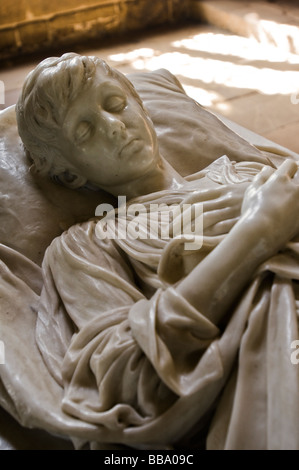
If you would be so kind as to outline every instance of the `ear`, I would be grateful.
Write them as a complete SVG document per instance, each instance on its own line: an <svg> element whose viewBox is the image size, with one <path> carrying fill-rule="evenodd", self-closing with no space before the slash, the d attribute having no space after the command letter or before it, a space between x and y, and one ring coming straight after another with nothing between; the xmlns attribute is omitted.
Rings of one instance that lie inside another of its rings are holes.
<svg viewBox="0 0 299 470"><path fill-rule="evenodd" d="M87 183L87 179L81 175L73 174L72 174L67 171L57 175L57 179L65 186L71 189L77 189L82 187L86 185Z"/></svg>

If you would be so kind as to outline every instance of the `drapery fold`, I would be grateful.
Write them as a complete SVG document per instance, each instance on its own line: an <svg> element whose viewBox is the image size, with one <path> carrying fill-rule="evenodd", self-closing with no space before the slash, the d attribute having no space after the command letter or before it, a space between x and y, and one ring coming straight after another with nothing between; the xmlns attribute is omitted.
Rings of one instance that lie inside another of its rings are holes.
<svg viewBox="0 0 299 470"><path fill-rule="evenodd" d="M176 445L211 414L215 413L206 440L209 449L299 448L298 405L299 370L290 360L292 341L298 337L298 321L299 239L292 240L283 251L264 263L249 281L247 288L232 306L224 323L214 324L176 293L175 286L192 268L190 254L183 249L184 239L162 240L151 247L151 240L121 240L99 239L96 234L97 218L74 226L53 241L46 253L41 269L11 249L1 246L1 334L5 340L7 363L0 368L1 404L23 425L40 427L57 434L92 442L92 446L123 444L138 448L169 448ZM236 222L246 184L236 178L233 184L230 174L239 170L223 159L210 172L192 181L185 191L148 195L141 199L147 209L156 201L180 204L191 200L206 204L207 213L214 211L207 227L208 235L204 232L202 248L192 254L193 263L198 263L226 236L227 220ZM237 196L224 199L225 192L233 193L235 187ZM196 185L204 181L204 192L196 191ZM232 212L222 210L225 203L231 204ZM169 277L167 267L180 273ZM220 163L224 166L222 176L219 180ZM254 176L250 166L248 181ZM226 191L217 192L218 186Z"/></svg>

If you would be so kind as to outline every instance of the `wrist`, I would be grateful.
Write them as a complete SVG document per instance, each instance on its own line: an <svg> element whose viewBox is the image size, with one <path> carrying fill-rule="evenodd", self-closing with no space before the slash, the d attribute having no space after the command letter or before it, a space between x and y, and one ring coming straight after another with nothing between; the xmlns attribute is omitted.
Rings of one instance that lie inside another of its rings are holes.
<svg viewBox="0 0 299 470"><path fill-rule="evenodd" d="M178 293L184 297L187 301L209 318L216 321L229 304L234 300L235 296L250 280L253 274L260 264L266 260L269 256L267 245L267 240L257 219L244 216L237 223L221 243L198 264L189 275L180 282L177 287Z"/></svg>
<svg viewBox="0 0 299 470"><path fill-rule="evenodd" d="M250 210L243 214L235 226L232 230L236 229L237 235L239 237L245 241L247 240L253 257L260 263L264 261L282 247L280 245L279 231L280 225L279 220L274 220L267 214L261 214L256 210Z"/></svg>

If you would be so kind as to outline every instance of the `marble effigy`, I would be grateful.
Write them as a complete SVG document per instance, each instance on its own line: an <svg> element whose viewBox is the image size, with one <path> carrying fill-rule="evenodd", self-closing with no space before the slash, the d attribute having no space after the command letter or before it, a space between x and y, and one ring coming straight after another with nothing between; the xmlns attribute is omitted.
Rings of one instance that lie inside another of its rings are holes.
<svg viewBox="0 0 299 470"><path fill-rule="evenodd" d="M296 418L298 402L298 368L291 361L292 345L298 336L297 310L299 189L296 156L259 150L231 131L215 117L186 97L177 80L165 71L154 73L142 92L143 102L128 80L99 59L70 54L41 63L26 81L16 108L18 129L27 153L19 146L17 155L11 151L9 136L16 128L12 109L5 112L3 167L6 172L3 201L6 206L1 249L1 332L5 349L5 362L0 367L0 403L22 426L41 429L70 439L76 447L88 446L93 449L127 446L135 448L177 448L189 442L203 441L206 449L298 449L299 439ZM114 207L120 196L126 197L126 204L114 212L113 225L101 225L98 208ZM193 208L190 232L177 233L175 229L189 206ZM109 233L114 226L125 231L125 238ZM146 76L136 74L136 89L143 86ZM164 220L169 222L169 237L161 237ZM148 216L158 221L154 237ZM17 220L22 230L8 232L8 226L14 227ZM185 113L179 105L179 96L186 100ZM157 85L167 94L164 101L156 90ZM176 93L177 100L169 100L172 92ZM195 232L198 220L202 233ZM138 219L134 211L137 203L139 210Z"/></svg>

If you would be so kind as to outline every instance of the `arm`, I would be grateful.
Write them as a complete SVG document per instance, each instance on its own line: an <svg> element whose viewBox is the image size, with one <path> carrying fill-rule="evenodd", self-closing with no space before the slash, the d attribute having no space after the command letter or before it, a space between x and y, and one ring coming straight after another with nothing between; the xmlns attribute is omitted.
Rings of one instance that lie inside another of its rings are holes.
<svg viewBox="0 0 299 470"><path fill-rule="evenodd" d="M250 279L260 264L278 251L295 235L299 228L299 186L293 178L298 166L293 162L288 160L274 173L272 169L266 167L256 178L245 193L241 218L228 235L177 287L177 292L213 322L217 322L226 311Z"/></svg>

